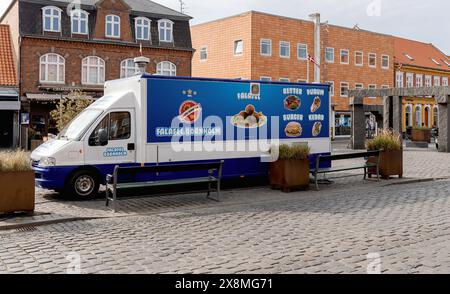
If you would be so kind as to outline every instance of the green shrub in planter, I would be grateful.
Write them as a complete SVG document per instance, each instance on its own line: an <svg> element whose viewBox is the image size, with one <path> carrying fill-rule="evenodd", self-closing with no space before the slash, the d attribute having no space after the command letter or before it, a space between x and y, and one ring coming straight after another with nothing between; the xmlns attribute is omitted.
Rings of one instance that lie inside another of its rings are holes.
<svg viewBox="0 0 450 294"><path fill-rule="evenodd" d="M403 174L403 155L401 135L391 130L384 130L386 129L380 131L378 135L374 139L367 141L366 146L369 151L377 150L381 150L380 157L380 173L383 178L388 178L393 175L397 175L401 178ZM368 159L368 162L375 163L377 162L377 158L372 157ZM369 174L374 174L376 170L372 169L369 169Z"/></svg>

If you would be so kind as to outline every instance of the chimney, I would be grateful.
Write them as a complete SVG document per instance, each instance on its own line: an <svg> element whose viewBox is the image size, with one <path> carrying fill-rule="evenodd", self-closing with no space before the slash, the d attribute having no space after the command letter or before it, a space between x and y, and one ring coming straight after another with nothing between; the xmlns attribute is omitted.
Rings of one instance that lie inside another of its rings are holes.
<svg viewBox="0 0 450 294"><path fill-rule="evenodd" d="M314 24L314 58L319 64L319 66L315 65L314 66L314 82L316 83L320 83L321 75L320 71L321 57L321 31L320 33L321 28L320 17L320 13L315 13L308 16L313 20Z"/></svg>
<svg viewBox="0 0 450 294"><path fill-rule="evenodd" d="M139 69L140 74L144 74L146 72L146 68L150 61L150 59L146 57L142 56L141 56L134 58L134 62Z"/></svg>

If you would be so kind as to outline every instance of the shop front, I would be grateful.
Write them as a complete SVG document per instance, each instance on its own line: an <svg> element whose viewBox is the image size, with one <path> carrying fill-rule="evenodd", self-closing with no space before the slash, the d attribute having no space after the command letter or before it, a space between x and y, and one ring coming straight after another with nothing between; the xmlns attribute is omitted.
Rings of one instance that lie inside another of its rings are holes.
<svg viewBox="0 0 450 294"><path fill-rule="evenodd" d="M6 149L17 148L19 143L19 119L20 103L18 99L18 93L15 89L11 88L1 88L0 91L0 149Z"/></svg>

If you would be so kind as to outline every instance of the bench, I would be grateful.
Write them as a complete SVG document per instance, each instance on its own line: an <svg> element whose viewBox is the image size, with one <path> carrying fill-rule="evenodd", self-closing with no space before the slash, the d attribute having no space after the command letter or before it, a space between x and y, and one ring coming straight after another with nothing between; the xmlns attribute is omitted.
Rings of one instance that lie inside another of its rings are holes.
<svg viewBox="0 0 450 294"><path fill-rule="evenodd" d="M368 174L368 169L371 168L376 170L377 179L379 182L380 176L379 172L380 160L380 151L367 151L369 152L353 153L334 155L318 155L315 164L315 168L310 170L310 172L314 177L314 181L316 190L319 190L319 184L318 175L322 174L345 171L351 170L364 169L364 179L366 179ZM329 168L320 168L321 163L326 162L358 158L364 158L368 159L370 157L376 157L376 163L366 161L365 163L347 166L343 167Z"/></svg>
<svg viewBox="0 0 450 294"><path fill-rule="evenodd" d="M121 190L150 187L156 187L189 184L196 184L203 183L208 184L207 198L217 201L220 201L220 190L223 162L222 160L218 162L199 163L189 164L173 164L137 167L125 167L115 166L114 171L112 175L108 174L106 178L106 206L108 207L112 201L114 213L117 211L117 201L118 191ZM176 179L167 180L163 179L154 181L121 181L119 176L152 173L158 174L161 173L168 173L189 172L192 171L205 171L205 176L201 177ZM211 198L210 195L214 190L217 194L217 199ZM213 189L213 184L215 184L216 189Z"/></svg>

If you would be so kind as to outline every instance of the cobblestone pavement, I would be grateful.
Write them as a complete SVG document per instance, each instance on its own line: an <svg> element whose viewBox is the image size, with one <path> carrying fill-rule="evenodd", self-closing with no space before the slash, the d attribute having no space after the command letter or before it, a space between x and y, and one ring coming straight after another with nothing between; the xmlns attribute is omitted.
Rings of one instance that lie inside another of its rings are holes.
<svg viewBox="0 0 450 294"><path fill-rule="evenodd" d="M450 273L450 180L432 182L382 186L353 186L343 190L328 189L320 192L298 192L287 194L262 188L237 191L240 197L251 199L253 194L265 195L265 199L254 203L224 204L212 206L196 206L180 208L175 211L145 215L60 223L26 230L0 232L0 272L22 273L62 273L72 266L71 262L79 255L82 273L366 273L368 265L367 254L378 254L381 259L381 270L386 273Z"/></svg>

